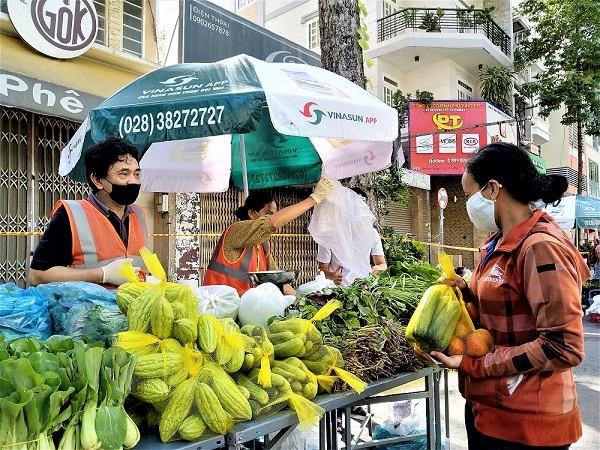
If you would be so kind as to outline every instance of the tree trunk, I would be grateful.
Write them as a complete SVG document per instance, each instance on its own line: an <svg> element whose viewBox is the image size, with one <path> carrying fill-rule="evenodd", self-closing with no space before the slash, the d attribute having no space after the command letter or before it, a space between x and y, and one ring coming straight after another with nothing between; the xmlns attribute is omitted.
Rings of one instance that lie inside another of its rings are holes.
<svg viewBox="0 0 600 450"><path fill-rule="evenodd" d="M321 66L326 69L343 77L364 88L365 81L362 50L358 42L358 30L360 26L360 20L358 4L358 0L319 0L319 20L321 55Z"/></svg>
<svg viewBox="0 0 600 450"><path fill-rule="evenodd" d="M358 42L359 38L358 31L360 27L360 17L358 0L319 0L319 18L321 61L321 67L339 75L349 80L363 88L365 87L365 80L362 49ZM380 209L375 198L367 187L373 182L373 174L366 174L339 181L344 185L350 187L360 187L367 193L369 206L379 221L380 217Z"/></svg>

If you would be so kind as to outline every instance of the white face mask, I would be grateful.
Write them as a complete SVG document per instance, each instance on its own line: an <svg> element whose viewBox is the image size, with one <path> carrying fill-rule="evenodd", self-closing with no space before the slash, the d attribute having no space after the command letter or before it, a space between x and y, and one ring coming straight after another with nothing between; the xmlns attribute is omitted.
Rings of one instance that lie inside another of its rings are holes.
<svg viewBox="0 0 600 450"><path fill-rule="evenodd" d="M487 183L483 188L469 198L466 203L467 212L472 223L477 229L488 232L495 232L499 230L495 220L494 209L494 201L483 197L481 191L485 189L488 185Z"/></svg>

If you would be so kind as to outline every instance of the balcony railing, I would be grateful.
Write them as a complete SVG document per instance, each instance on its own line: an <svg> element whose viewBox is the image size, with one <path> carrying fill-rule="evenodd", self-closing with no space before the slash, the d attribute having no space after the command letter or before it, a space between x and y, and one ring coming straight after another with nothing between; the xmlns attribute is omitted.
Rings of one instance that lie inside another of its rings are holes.
<svg viewBox="0 0 600 450"><path fill-rule="evenodd" d="M483 13L483 10L440 9L445 14L440 18L437 13L439 8L432 9L420 8L404 8L377 21L378 42L382 42L397 36L406 31L428 31L423 20L431 17L439 19L439 27L434 27L436 31L458 33L466 33L483 34L507 56L511 56L512 50L510 37L494 22L490 20L481 20L479 14Z"/></svg>

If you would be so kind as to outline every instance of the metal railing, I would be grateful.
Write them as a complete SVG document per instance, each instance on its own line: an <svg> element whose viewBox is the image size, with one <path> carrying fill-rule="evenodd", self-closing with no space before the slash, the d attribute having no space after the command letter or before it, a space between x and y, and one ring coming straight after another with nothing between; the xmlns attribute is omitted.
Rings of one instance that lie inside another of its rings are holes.
<svg viewBox="0 0 600 450"><path fill-rule="evenodd" d="M447 33L468 33L483 34L507 56L511 56L512 52L511 38L492 20L483 20L481 15L484 11L480 9L468 10L462 9L426 8L404 8L388 16L382 18L377 21L377 30L378 42L382 42L397 36L406 31L433 31ZM443 15L439 18L438 11L443 11Z"/></svg>

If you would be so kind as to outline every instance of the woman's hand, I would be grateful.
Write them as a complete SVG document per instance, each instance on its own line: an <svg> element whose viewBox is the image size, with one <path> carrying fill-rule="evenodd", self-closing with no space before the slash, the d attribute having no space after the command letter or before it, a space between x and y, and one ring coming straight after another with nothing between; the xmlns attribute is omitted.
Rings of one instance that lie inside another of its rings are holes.
<svg viewBox="0 0 600 450"><path fill-rule="evenodd" d="M446 355L440 352L432 351L429 355L441 363L440 366L444 368L451 369L458 369L462 361L463 355L446 356Z"/></svg>
<svg viewBox="0 0 600 450"><path fill-rule="evenodd" d="M464 279L461 277L457 275L457 278L454 279L448 278L444 275L446 274L442 274L442 276L437 280L438 284L445 284L452 287L457 287L462 290L466 289L468 286Z"/></svg>

